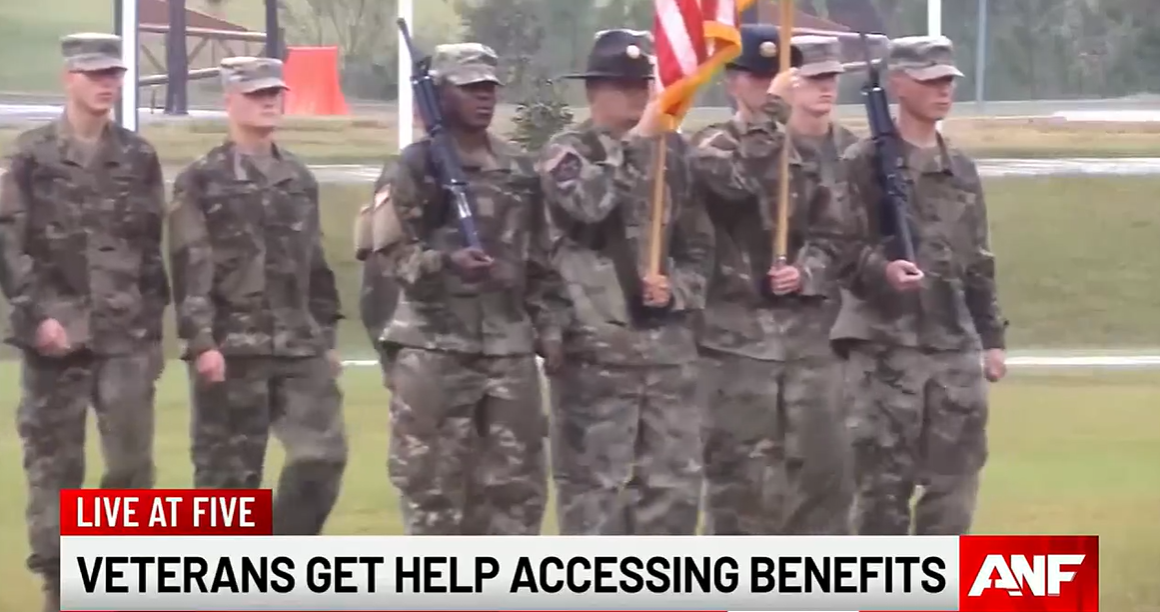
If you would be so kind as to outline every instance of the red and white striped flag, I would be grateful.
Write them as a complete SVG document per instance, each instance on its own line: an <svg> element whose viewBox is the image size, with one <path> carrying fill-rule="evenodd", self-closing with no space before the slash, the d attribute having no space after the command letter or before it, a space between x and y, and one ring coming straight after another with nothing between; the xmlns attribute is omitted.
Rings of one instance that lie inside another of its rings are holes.
<svg viewBox="0 0 1160 612"><path fill-rule="evenodd" d="M739 55L741 50L738 14L756 0L655 0L655 13L653 34L656 53L655 74L663 111L676 126L691 106L696 92L716 71Z"/></svg>

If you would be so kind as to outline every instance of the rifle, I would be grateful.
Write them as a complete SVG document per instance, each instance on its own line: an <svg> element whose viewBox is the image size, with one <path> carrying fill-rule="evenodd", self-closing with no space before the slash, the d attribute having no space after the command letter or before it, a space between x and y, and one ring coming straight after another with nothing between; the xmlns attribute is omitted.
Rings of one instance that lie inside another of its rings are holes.
<svg viewBox="0 0 1160 612"><path fill-rule="evenodd" d="M468 247L483 250L475 222L475 199L467 188L468 184L461 162L446 130L434 81L430 74L431 57L421 57L416 51L405 19L399 17L397 24L413 63L413 72L411 80L415 102L431 144L429 151L440 185L454 207L458 220L459 227Z"/></svg>
<svg viewBox="0 0 1160 612"><path fill-rule="evenodd" d="M910 190L903 173L905 163L900 151L899 136L895 125L891 117L889 103L885 92L880 83L879 67L871 60L869 41L865 33L860 34L868 78L863 90L869 126L876 153L876 165L878 180L883 192L882 199L879 203L879 230L883 235L894 239L892 253L887 254L893 259L903 259L915 263L915 248L911 235L907 212Z"/></svg>

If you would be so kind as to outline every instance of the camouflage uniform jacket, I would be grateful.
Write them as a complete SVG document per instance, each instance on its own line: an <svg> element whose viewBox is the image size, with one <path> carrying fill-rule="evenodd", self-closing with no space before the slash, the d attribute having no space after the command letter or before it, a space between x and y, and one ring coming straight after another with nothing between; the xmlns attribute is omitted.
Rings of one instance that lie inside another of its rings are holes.
<svg viewBox="0 0 1160 612"><path fill-rule="evenodd" d="M171 297L161 249L165 211L163 174L154 148L135 134L111 123L97 142L90 162L74 140L64 119L20 134L7 171L0 170L0 283L11 304L9 343L26 347L34 346L38 324L51 317L64 326L72 346L105 355L134 353L145 343L161 341L163 313Z"/></svg>
<svg viewBox="0 0 1160 612"><path fill-rule="evenodd" d="M788 230L790 261L802 271L802 287L797 294L769 298L762 292L773 260L772 251L779 183L779 159L785 142L784 120L789 116L785 102L771 95L762 109L750 122L738 118L700 130L693 138L693 165L708 194L707 207L717 229L716 268L709 290L700 343L703 347L763 360L779 361L829 353L826 301L833 296L832 265L842 244L849 240L849 221L836 194L823 182L819 164L802 160L795 148L791 153L791 206Z"/></svg>
<svg viewBox="0 0 1160 612"><path fill-rule="evenodd" d="M264 171L227 141L186 168L176 179L169 226L170 252L179 336L186 345L183 355L188 359L214 347L228 356L306 357L319 355L334 347L337 322L342 318L334 276L323 255L318 199L318 184L305 165L286 151L275 146L272 163Z"/></svg>
<svg viewBox="0 0 1160 612"><path fill-rule="evenodd" d="M845 200L847 194L845 165L842 159L844 152L859 141L860 137L848 129L836 123L831 123L831 128L827 135L820 139L804 137L794 137L795 146L802 158L802 167L808 173L817 173L836 199L841 197L848 223L852 221ZM831 329L840 309L843 291L834 277L839 266L834 265L830 271L832 281L829 285L830 291L824 306L827 316L825 329ZM847 243L848 248L853 237Z"/></svg>
<svg viewBox="0 0 1160 612"><path fill-rule="evenodd" d="M632 365L658 365L686 363L696 358L695 322L704 305L706 281L711 273L714 235L688 163L688 143L678 134L667 135L665 230L662 253L668 253L661 271L668 276L673 298L669 311L648 323L634 315L643 303L629 283L638 282L645 269L654 185L651 177L657 140L630 136L618 138L586 122L553 138L541 154L541 175L546 195L553 246L553 262L566 281L570 318L563 345L567 354L602 363Z"/></svg>
<svg viewBox="0 0 1160 612"><path fill-rule="evenodd" d="M911 192L910 222L916 245L917 266L926 274L921 291L907 294L896 293L886 282L885 269L888 261L878 219L882 193L876 179L874 147L868 139L847 150L846 158L851 204L863 229L864 244L842 275L847 279L848 294L832 333L835 340L868 340L890 344L940 350L1003 348L1006 324L997 301L994 258L990 250L986 206L977 167L969 157L940 139L938 148L924 150L903 144Z"/></svg>
<svg viewBox="0 0 1160 612"><path fill-rule="evenodd" d="M394 316L382 339L396 345L483 355L516 355L533 353L537 336L544 340L560 337L561 284L548 259L542 197L531 159L506 141L490 136L490 153L472 163L461 154L469 187L476 201L476 226L485 251L495 260L488 279L468 283L450 268L449 255L465 246L454 210L443 194L429 161L430 141L425 139L406 147L401 156L390 198L402 230L401 239L380 251L386 270L398 281L401 292Z"/></svg>
<svg viewBox="0 0 1160 612"><path fill-rule="evenodd" d="M794 144L802 160L801 164L804 170L818 174L831 190L837 192L844 192L846 175L842 161L843 153L861 140L854 132L834 122L828 134L820 140L794 136Z"/></svg>

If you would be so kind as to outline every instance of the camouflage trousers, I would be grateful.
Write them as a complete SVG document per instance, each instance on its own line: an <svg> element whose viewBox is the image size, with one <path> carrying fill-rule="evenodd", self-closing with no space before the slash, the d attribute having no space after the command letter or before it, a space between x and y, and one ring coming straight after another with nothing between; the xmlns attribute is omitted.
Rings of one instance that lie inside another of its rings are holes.
<svg viewBox="0 0 1160 612"><path fill-rule="evenodd" d="M391 482L399 491L406 534L413 535L539 535L547 499L546 430L538 372L533 355L494 356L474 355L400 347L391 359L391 425L388 470Z"/></svg>
<svg viewBox="0 0 1160 612"><path fill-rule="evenodd" d="M390 373L395 355L395 352L387 348L381 343L375 343L375 348L378 356L378 360L382 373L382 377L383 384L387 389L391 389L390 378Z"/></svg>
<svg viewBox="0 0 1160 612"><path fill-rule="evenodd" d="M361 304L364 311L364 324L371 345L375 350L382 373L382 380L384 387L390 389L389 378L391 366L394 356L397 351L385 345L380 339L382 328L371 323L369 319L365 316L366 309L374 305L365 303ZM364 299L367 297L364 291Z"/></svg>
<svg viewBox="0 0 1160 612"><path fill-rule="evenodd" d="M988 408L980 355L971 351L931 351L863 343L852 348L847 366L857 493L854 514L855 530L864 535L905 535L911 531L911 498L920 490L914 509L913 531L920 535L955 535L968 533L975 509L980 474L987 457L986 427Z"/></svg>
<svg viewBox="0 0 1160 612"><path fill-rule="evenodd" d="M849 515L853 496L849 443L841 400L841 371L836 357L822 357L781 362L767 361L703 349L698 398L706 412L703 442L706 475L705 532L710 535L841 535L850 533Z"/></svg>
<svg viewBox="0 0 1160 612"><path fill-rule="evenodd" d="M342 406L342 394L329 361L322 357L292 358L276 357L226 357L226 381L218 383L204 383L190 364L192 407L191 437L195 488L258 488L262 483L269 436L272 431L285 448L285 462L277 485L273 508L273 531L275 535L319 535L338 497L348 454Z"/></svg>
<svg viewBox="0 0 1160 612"><path fill-rule="evenodd" d="M59 490L83 487L86 469L85 456L86 418L90 404L95 410L105 470L98 485L102 488L132 489L153 487L155 478L153 455L155 384L165 366L159 345L134 355L104 356L82 353L59 358L49 358L30 351L24 352L22 363L22 395L17 414L17 427L23 446L23 460L28 486L26 516L31 553L27 563L31 570L44 576L49 589L58 588L59 548Z"/></svg>
<svg viewBox="0 0 1160 612"><path fill-rule="evenodd" d="M568 363L551 377L553 473L557 489L557 513L561 535L692 535L696 532L702 476L700 445L701 414L694 400L696 381L696 364L661 366L618 366L578 361Z"/></svg>

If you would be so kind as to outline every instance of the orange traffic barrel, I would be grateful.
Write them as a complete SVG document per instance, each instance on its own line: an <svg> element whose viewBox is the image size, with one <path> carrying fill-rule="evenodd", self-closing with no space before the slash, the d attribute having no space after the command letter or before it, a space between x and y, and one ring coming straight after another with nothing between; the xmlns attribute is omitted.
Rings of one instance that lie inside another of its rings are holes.
<svg viewBox="0 0 1160 612"><path fill-rule="evenodd" d="M289 88L286 97L285 108L288 115L324 116L349 115L349 110L340 85L338 69L338 47L334 46L324 47L288 47L284 69L284 78Z"/></svg>

